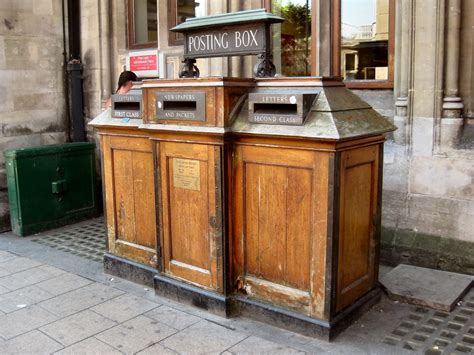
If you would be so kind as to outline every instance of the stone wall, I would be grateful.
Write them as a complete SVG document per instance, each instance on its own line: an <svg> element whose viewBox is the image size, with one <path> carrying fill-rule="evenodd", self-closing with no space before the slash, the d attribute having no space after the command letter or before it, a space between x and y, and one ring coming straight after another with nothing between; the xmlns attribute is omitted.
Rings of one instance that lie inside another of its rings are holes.
<svg viewBox="0 0 474 355"><path fill-rule="evenodd" d="M369 103L379 112L393 121L399 129L388 136L385 151L383 205L383 259L390 263L404 262L459 271L474 272L472 257L467 257L474 243L474 195L472 179L474 175L473 153L474 145L474 125L472 121L474 84L472 71L474 66L473 40L474 2L464 0L426 0L418 2L396 0L395 88L391 90L353 90L356 94ZM168 46L167 1L158 1L158 44L163 66L160 77L175 78L179 69L182 47ZM113 75L119 75L127 53L125 41L126 33L123 23L126 12L123 1L113 2L113 20L111 37L113 46L111 64ZM252 58L216 59L199 60L198 64L203 76L216 75L251 76ZM330 45L328 28L327 1L316 0L320 49L317 71L321 75L330 75ZM237 2L210 2L209 14L261 7L261 0L249 0ZM83 40L91 53L101 51L100 42L95 36L95 27L89 26L92 35L83 32ZM90 57L85 57L86 71L92 80L107 82L91 64ZM98 86L88 92L97 110L100 100L107 96ZM84 16L90 17L93 12L100 14L100 7L105 1L83 0L94 11ZM462 112L457 108L460 101L464 105Z"/></svg>
<svg viewBox="0 0 474 355"><path fill-rule="evenodd" d="M3 150L10 149L66 142L66 125L63 66L63 41L61 1L51 0L2 0L0 4L0 126L0 200L0 231L10 230L9 213Z"/></svg>
<svg viewBox="0 0 474 355"><path fill-rule="evenodd" d="M472 2L457 0L434 1L427 0L422 2L397 1L398 26L396 30L397 52L394 120L399 129L387 141L385 148L383 208L382 258L393 265L402 262L456 271L474 273L474 171L472 105L472 72L474 65L472 58L473 25Z"/></svg>
<svg viewBox="0 0 474 355"><path fill-rule="evenodd" d="M383 115L394 121L399 129L389 136L385 147L383 209L383 258L388 262L405 262L454 270L474 272L469 254L474 255L474 183L474 121L474 45L474 2L466 0L427 0L416 2L397 0L395 71L395 90L353 90ZM2 0L0 4L0 96L0 150L66 141L66 124L62 49L63 44L61 0ZM81 0L81 40L84 83L85 118L87 122L102 111L104 103L114 90L119 73L124 69L127 53L126 0ZM179 68L182 46L168 46L167 1L158 1L158 45L161 57L161 77L176 77ZM231 74L235 76L250 76L253 58L200 59L199 67L203 76ZM318 24L320 50L317 71L322 75L330 75L330 47L327 40L328 16L321 15ZM237 2L209 1L208 14L261 7L261 0L246 0ZM9 228L4 159L0 156L0 231ZM328 12L326 1L316 0L319 15ZM89 139L97 141L97 136L89 129Z"/></svg>

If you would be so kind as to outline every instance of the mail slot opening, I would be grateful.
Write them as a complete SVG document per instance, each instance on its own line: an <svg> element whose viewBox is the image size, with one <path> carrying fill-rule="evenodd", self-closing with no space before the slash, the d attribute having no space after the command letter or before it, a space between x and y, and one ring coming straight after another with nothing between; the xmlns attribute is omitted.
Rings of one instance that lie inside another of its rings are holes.
<svg viewBox="0 0 474 355"><path fill-rule="evenodd" d="M164 101L163 104L163 108L164 110L183 111L196 111L196 101Z"/></svg>
<svg viewBox="0 0 474 355"><path fill-rule="evenodd" d="M140 111L140 103L138 102L115 102L114 105L114 109L117 111Z"/></svg>
<svg viewBox="0 0 474 355"><path fill-rule="evenodd" d="M286 104L266 103L254 103L254 113L257 114L275 114L296 115L297 113L297 104Z"/></svg>

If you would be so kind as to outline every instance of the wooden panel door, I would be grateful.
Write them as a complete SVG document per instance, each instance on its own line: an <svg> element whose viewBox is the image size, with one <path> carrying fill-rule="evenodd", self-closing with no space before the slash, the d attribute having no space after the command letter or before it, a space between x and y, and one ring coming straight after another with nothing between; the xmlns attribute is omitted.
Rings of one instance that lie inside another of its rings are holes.
<svg viewBox="0 0 474 355"><path fill-rule="evenodd" d="M166 142L161 142L159 150L161 177L161 187L163 210L163 260L164 272L170 275L209 289L222 290L222 234L217 233L222 220L222 215L217 214L220 187L216 192L216 175L220 180L220 148L209 145Z"/></svg>
<svg viewBox="0 0 474 355"><path fill-rule="evenodd" d="M317 224L322 220L327 222L327 160L322 155L310 151L248 146L239 146L236 153L237 157L234 187L235 205L235 223L233 237L234 276L240 288L249 295L308 314L323 313L322 305L314 306L315 302L324 301L324 269L326 249L325 224L323 222L323 235L317 233Z"/></svg>
<svg viewBox="0 0 474 355"><path fill-rule="evenodd" d="M377 207L379 170L379 145L365 147L341 152L340 177L339 245L338 251L337 301L336 310L338 311L351 304L360 297L374 287L376 272L376 249L377 241L375 236Z"/></svg>
<svg viewBox="0 0 474 355"><path fill-rule="evenodd" d="M147 138L112 136L102 136L102 143L106 209L109 252L156 268L156 208L154 178L154 162L151 143Z"/></svg>

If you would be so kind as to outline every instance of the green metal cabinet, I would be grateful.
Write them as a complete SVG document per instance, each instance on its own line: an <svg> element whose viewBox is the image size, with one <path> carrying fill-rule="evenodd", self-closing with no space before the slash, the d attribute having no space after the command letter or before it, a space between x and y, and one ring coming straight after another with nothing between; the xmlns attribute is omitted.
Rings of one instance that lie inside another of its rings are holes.
<svg viewBox="0 0 474 355"><path fill-rule="evenodd" d="M12 230L15 234L24 236L96 216L98 212L98 203L94 143L69 143L5 151L8 190Z"/></svg>

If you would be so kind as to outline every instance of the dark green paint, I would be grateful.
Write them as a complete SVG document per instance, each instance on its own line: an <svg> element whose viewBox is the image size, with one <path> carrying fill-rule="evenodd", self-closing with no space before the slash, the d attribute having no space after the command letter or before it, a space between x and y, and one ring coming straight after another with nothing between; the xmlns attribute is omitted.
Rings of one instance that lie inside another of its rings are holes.
<svg viewBox="0 0 474 355"><path fill-rule="evenodd" d="M210 28L243 24L250 23L280 23L285 20L281 17L268 12L264 9L253 9L255 10L250 10L228 13L206 16L190 18L186 19L186 21L170 29L170 31L177 32L186 32L204 28Z"/></svg>
<svg viewBox="0 0 474 355"><path fill-rule="evenodd" d="M79 220L96 216L98 212L96 175L95 170L95 143L71 143L67 144L53 145L5 151L6 167L11 223L12 229L15 234L24 236L48 229L75 222Z"/></svg>

